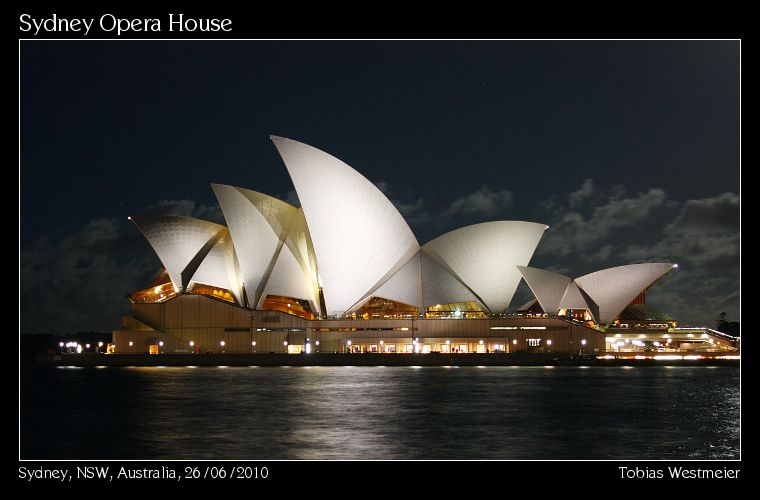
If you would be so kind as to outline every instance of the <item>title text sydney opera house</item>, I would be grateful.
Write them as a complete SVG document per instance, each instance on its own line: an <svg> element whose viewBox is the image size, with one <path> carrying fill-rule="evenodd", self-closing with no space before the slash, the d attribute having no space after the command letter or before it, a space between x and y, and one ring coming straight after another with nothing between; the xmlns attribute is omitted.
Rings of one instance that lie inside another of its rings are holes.
<svg viewBox="0 0 760 500"><path fill-rule="evenodd" d="M548 226L539 223L518 221L487 222L457 229L420 245L404 218L380 190L353 168L321 150L287 138L271 137L295 186L301 208L247 188L212 184L227 225L179 216L131 216L165 267L149 287L129 294L132 310L112 337L116 353L159 352L269 353L336 352L420 353L519 352L595 353L615 348L609 332L628 326L626 315L646 313L645 291L676 265L669 263L643 263L604 269L575 279L527 265ZM677 327L674 320L650 309L637 324L642 327L658 326L664 332ZM516 289L523 278L536 299L508 314Z"/></svg>

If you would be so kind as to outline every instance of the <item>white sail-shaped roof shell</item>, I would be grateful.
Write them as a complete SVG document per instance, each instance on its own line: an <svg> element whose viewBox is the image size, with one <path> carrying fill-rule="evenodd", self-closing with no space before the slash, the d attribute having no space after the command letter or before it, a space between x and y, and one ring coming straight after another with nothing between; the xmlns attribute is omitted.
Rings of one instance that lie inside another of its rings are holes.
<svg viewBox="0 0 760 500"><path fill-rule="evenodd" d="M598 321L599 315L599 307L589 295L579 288L575 281L568 284L559 306L560 309L573 309L575 310L584 309L589 311L594 319Z"/></svg>
<svg viewBox="0 0 760 500"><path fill-rule="evenodd" d="M238 304L243 304L242 295L242 281L240 277L240 271L231 237L227 228L225 228L222 235L203 260L193 276L191 281L227 289L231 291Z"/></svg>
<svg viewBox="0 0 760 500"><path fill-rule="evenodd" d="M568 283L568 285L559 305L559 309L589 309L589 305L575 282Z"/></svg>
<svg viewBox="0 0 760 500"><path fill-rule="evenodd" d="M560 304L568 286L572 282L571 278L558 273L541 269L523 266L517 266L518 269L541 306L544 312L550 314L556 314L560 308Z"/></svg>
<svg viewBox="0 0 760 500"><path fill-rule="evenodd" d="M421 309L422 307L421 280L420 253L417 252L389 279L385 283L372 293L373 296L380 297L415 306Z"/></svg>
<svg viewBox="0 0 760 500"><path fill-rule="evenodd" d="M266 283L273 269L282 246L298 214L297 208L273 197L243 188L217 184L211 185L218 200L234 242L249 305L254 308L262 299Z"/></svg>
<svg viewBox="0 0 760 500"><path fill-rule="evenodd" d="M315 251L325 303L328 315L342 315L359 305L362 299L383 283L411 257L419 248L416 238L399 212L377 187L348 165L323 151L293 140L272 136L273 141L287 168L302 206Z"/></svg>
<svg viewBox="0 0 760 500"><path fill-rule="evenodd" d="M162 215L160 216L136 216L130 217L152 247L166 269L174 285L177 290L185 290L188 286L192 277L203 259L227 228L221 225L198 219L180 216Z"/></svg>
<svg viewBox="0 0 760 500"><path fill-rule="evenodd" d="M633 299L648 288L658 279L675 267L672 263L643 263L609 268L585 275L575 280L579 287L593 299L599 307L599 316L598 320L602 323L611 323Z"/></svg>
<svg viewBox="0 0 760 500"><path fill-rule="evenodd" d="M420 257L422 277L422 284L423 306L428 307L435 305L474 301L482 304L478 297L455 277L424 252L420 252Z"/></svg>
<svg viewBox="0 0 760 500"><path fill-rule="evenodd" d="M443 267L448 270L479 297L480 301L493 313L505 312L522 277L516 266L528 264L547 226L543 224L518 221L496 221L467 226L447 233L422 246L422 250L433 258Z"/></svg>
<svg viewBox="0 0 760 500"><path fill-rule="evenodd" d="M269 278L266 284L257 308L260 308L267 295L277 295L304 299L309 300L312 311L319 311L319 300L315 290L307 279L302 267L287 245L283 245L278 256Z"/></svg>

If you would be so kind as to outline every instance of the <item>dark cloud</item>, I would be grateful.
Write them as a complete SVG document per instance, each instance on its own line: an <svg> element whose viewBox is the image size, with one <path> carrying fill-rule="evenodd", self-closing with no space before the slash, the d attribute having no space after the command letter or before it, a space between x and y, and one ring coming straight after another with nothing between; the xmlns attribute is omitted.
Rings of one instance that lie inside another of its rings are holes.
<svg viewBox="0 0 760 500"><path fill-rule="evenodd" d="M219 223L224 224L224 219L220 207L217 205L196 204L193 200L181 199L183 200L161 200L145 208L141 213L143 215L171 215L192 217Z"/></svg>
<svg viewBox="0 0 760 500"><path fill-rule="evenodd" d="M96 218L73 230L60 230L42 237L21 250L21 331L31 333L63 333L79 331L111 331L119 326L120 316L129 311L129 304L126 296L129 292L144 288L155 276L161 268L160 262L135 226L126 219ZM176 200L161 200L141 210L139 214L188 216L224 224L218 205L197 204L189 199Z"/></svg>
<svg viewBox="0 0 760 500"><path fill-rule="evenodd" d="M481 188L474 192L459 198L452 202L448 208L443 213L444 216L450 217L464 215L473 215L492 216L503 212L512 206L513 202L513 198L512 193L507 189L495 192L490 190L487 186L481 186Z"/></svg>
<svg viewBox="0 0 760 500"><path fill-rule="evenodd" d="M650 222L666 204L666 195L662 189L654 188L632 197L627 197L624 190L619 187L614 188L589 200L594 190L592 180L586 179L579 190L569 193L566 201L545 203L541 205L548 211L550 231L546 235L538 249L539 254L560 256L575 255L580 258L592 261L605 261L610 257L613 248L607 241L617 230L631 230ZM587 200L586 216L578 208L583 200Z"/></svg>
<svg viewBox="0 0 760 500"><path fill-rule="evenodd" d="M592 179L586 179L578 190L570 193L568 197L569 201L569 208L575 208L581 205L585 201L593 196L594 192L593 182Z"/></svg>
<svg viewBox="0 0 760 500"><path fill-rule="evenodd" d="M125 295L129 292L144 287L160 268L160 264L138 232L126 219L98 218L67 234L59 232L39 238L35 243L21 250L21 331L29 333L63 333L81 331L109 331L118 327L120 316L128 311L129 307Z"/></svg>
<svg viewBox="0 0 760 500"><path fill-rule="evenodd" d="M374 183L377 188L389 199L398 210L413 230L424 224L428 224L434 219L429 211L429 208L424 198L420 197L412 200L404 200L402 196L398 193L385 181L379 181Z"/></svg>
<svg viewBox="0 0 760 500"><path fill-rule="evenodd" d="M650 298L668 305L670 313L677 318L688 319L695 323L713 326L720 312L726 312L732 320L739 320L739 236L739 196L733 193L724 193L715 197L686 201L672 221L664 226L661 239L650 245L630 245L620 251L621 257L635 261L648 260L670 260L680 265L675 277L670 276L652 289Z"/></svg>
<svg viewBox="0 0 760 500"><path fill-rule="evenodd" d="M634 196L627 196L620 185L601 192L595 189L592 180L586 179L579 190L569 193L565 199L548 200L540 205L551 220L551 228L536 251L540 261L548 263L547 268L572 268L573 272L565 274L576 276L612 266L655 261L679 263L679 268L667 275L650 290L647 300L685 323L712 326L720 313L725 311L733 320L739 320L739 196L733 193L724 193L714 197L679 202L667 199L664 189L654 188Z"/></svg>

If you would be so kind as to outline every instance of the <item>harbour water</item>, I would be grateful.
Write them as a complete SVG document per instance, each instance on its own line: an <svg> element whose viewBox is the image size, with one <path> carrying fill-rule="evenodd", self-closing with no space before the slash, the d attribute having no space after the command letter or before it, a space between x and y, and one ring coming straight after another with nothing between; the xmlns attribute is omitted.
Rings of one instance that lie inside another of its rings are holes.
<svg viewBox="0 0 760 500"><path fill-rule="evenodd" d="M244 367L42 368L24 364L21 375L21 457L25 459L739 459L739 368L727 367Z"/></svg>

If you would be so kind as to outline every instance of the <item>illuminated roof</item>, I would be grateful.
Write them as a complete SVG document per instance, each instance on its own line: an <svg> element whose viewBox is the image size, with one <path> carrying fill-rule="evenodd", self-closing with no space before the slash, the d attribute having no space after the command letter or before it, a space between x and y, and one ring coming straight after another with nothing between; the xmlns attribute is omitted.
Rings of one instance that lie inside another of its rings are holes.
<svg viewBox="0 0 760 500"><path fill-rule="evenodd" d="M374 296L388 299L422 308L421 282L420 265L420 252L417 252L408 260L404 266L400 269L376 290L371 294Z"/></svg>
<svg viewBox="0 0 760 500"><path fill-rule="evenodd" d="M528 264L547 226L537 223L517 221L497 221L471 225L449 232L423 245L422 250L473 292L481 303L493 313L505 312L522 277L516 266Z"/></svg>
<svg viewBox="0 0 760 500"><path fill-rule="evenodd" d="M318 292L311 286L309 281L306 276L303 269L290 249L287 245L282 245L278 256L275 263L260 300L256 307L260 308L264 300L267 295L274 295L307 299L310 304L311 311L319 311L319 307Z"/></svg>
<svg viewBox="0 0 760 500"><path fill-rule="evenodd" d="M551 314L556 314L561 307L560 304L568 286L572 282L571 278L555 272L524 266L516 266L520 272L531 290L534 294L544 312Z"/></svg>
<svg viewBox="0 0 760 500"><path fill-rule="evenodd" d="M328 315L339 315L349 312L374 289L380 286L401 267L419 248L416 238L399 212L378 188L355 170L340 160L316 148L290 139L272 136L272 140L281 156L290 175L302 206L313 244Z"/></svg>
<svg viewBox="0 0 760 500"><path fill-rule="evenodd" d="M236 247L243 281L250 306L255 307L264 299L263 292L291 226L298 215L298 209L280 200L264 194L242 188L212 183L212 188L218 200Z"/></svg>
<svg viewBox="0 0 760 500"><path fill-rule="evenodd" d="M230 290L239 304L260 308L268 295L308 300L312 311L339 316L349 313L374 296L422 308L443 304L474 302L493 313L505 313L523 276L545 312L553 314L560 309L589 309L598 321L609 324L636 296L674 266L661 263L639 264L601 270L573 280L560 274L527 266L547 226L542 224L518 221L494 221L463 227L445 234L420 247L412 231L389 199L371 182L342 161L314 147L283 137L270 137L283 160L303 206L299 208L265 194L230 185L212 184L228 227L206 221L180 216L137 216L132 219L158 255L176 289L186 291L194 282ZM327 310L320 310L320 287Z"/></svg>
<svg viewBox="0 0 760 500"><path fill-rule="evenodd" d="M192 277L192 281L227 289L231 292L238 304L242 304L242 281L240 277L240 270L231 237L227 228L224 228L220 237L216 243L205 257Z"/></svg>
<svg viewBox="0 0 760 500"><path fill-rule="evenodd" d="M611 323L623 310L629 304L643 291L652 285L655 281L674 268L674 264L666 263L643 263L609 268L585 275L575 280L579 287L593 299L599 307L598 320L603 323Z"/></svg>
<svg viewBox="0 0 760 500"><path fill-rule="evenodd" d="M187 217L164 215L160 216L133 216L129 218L136 225L152 247L163 264L176 288L180 290L186 290L193 275L203 260L222 235L225 227L221 225L206 221Z"/></svg>

